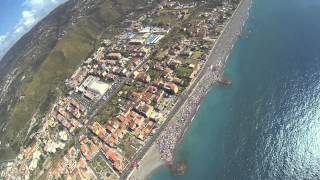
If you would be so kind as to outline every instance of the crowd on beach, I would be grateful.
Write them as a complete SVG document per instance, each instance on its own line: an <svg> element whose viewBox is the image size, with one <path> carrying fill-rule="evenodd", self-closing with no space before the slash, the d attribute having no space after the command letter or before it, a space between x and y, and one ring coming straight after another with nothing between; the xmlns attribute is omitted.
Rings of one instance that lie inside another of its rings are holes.
<svg viewBox="0 0 320 180"><path fill-rule="evenodd" d="M160 136L157 142L158 143L161 155L161 158L168 162L172 162L173 158L173 153L175 149L175 145L179 142L184 133L185 129L193 118L195 114L202 99L211 87L213 83L217 82L217 79L211 77L219 77L216 72L208 71L203 78L202 82L196 87L197 91L193 91L188 99L180 110L175 116L174 118L178 118L174 123L168 126Z"/></svg>
<svg viewBox="0 0 320 180"><path fill-rule="evenodd" d="M173 162L174 158L174 153L176 145L182 137L186 129L191 122L195 115L198 109L200 103L202 99L208 92L214 83L219 80L223 73L223 66L225 66L228 56L235 43L240 35L242 27L248 16L248 12L247 10L250 6L251 0L244 0L241 5L246 8L239 8L234 17L228 25L226 25L224 32L221 36L218 43L213 49L206 63L202 73L200 73L200 80L194 83L197 83L188 96L184 104L180 108L173 118L173 122L168 125L159 137L157 141L162 159L168 162ZM219 68L214 70L208 68L211 64Z"/></svg>

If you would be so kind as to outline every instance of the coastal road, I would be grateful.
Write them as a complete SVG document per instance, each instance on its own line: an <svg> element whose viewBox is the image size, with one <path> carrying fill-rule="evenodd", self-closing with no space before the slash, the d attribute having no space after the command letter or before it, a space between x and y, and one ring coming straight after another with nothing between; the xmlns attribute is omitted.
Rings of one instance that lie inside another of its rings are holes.
<svg viewBox="0 0 320 180"><path fill-rule="evenodd" d="M200 71L195 80L186 90L180 97L176 104L172 110L169 114L167 119L164 123L152 137L147 141L145 145L133 158L134 160L138 160L142 158L157 139L173 118L178 111L182 108L185 102L189 100L189 95L194 91L196 86L201 86L201 83L205 83L202 78L210 70L209 68L211 65L216 66L216 65L225 64L225 63L230 52L238 38L240 34L243 25L248 15L248 10L251 4L251 0L242 0L238 7L235 11L233 15L225 26L224 30L217 40L208 57L208 59L205 63L203 67ZM122 174L120 179L126 179L131 172L131 168L129 165ZM223 69L219 69L219 73L223 73Z"/></svg>

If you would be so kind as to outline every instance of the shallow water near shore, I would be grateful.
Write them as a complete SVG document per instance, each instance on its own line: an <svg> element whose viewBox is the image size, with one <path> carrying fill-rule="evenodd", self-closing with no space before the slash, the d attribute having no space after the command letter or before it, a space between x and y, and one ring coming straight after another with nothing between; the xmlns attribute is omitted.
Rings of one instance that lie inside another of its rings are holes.
<svg viewBox="0 0 320 180"><path fill-rule="evenodd" d="M230 55L226 69L225 76L233 82L231 88L214 87L203 101L197 114L178 151L177 158L187 162L187 172L182 176L173 176L168 167L161 168L155 172L151 178L153 180L190 179L239 179L243 180L270 179L320 179L320 42L320 1L316 0L305 1L301 0L253 0L253 4L250 17L245 27L243 34Z"/></svg>

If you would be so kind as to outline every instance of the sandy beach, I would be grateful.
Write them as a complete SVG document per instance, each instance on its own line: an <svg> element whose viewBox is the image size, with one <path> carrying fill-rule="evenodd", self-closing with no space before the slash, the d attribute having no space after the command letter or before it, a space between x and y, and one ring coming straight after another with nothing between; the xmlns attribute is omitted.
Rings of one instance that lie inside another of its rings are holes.
<svg viewBox="0 0 320 180"><path fill-rule="evenodd" d="M193 119L197 111L202 100L207 94L212 87L223 74L223 70L230 52L231 51L241 32L243 26L248 16L251 3L251 0L242 0L238 7L231 18L226 25L223 32L218 39L209 54L208 59L192 85L182 94L172 111L172 115L168 123L164 124L164 129L158 138L147 151L141 160L139 168L132 171L128 178L131 180L139 180L148 179L154 170L174 160L174 155L176 148ZM220 68L215 71L209 70L211 65L218 67Z"/></svg>
<svg viewBox="0 0 320 180"><path fill-rule="evenodd" d="M142 180L149 179L150 176L153 171L166 164L167 163L163 160L161 158L160 152L157 144L155 142L150 148L139 164L139 167L133 170L130 175L129 180Z"/></svg>

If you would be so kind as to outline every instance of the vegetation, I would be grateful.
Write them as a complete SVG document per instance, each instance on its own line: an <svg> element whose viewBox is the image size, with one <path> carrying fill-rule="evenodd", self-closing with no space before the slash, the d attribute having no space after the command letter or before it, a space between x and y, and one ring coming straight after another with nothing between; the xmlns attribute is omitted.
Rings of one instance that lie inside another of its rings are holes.
<svg viewBox="0 0 320 180"><path fill-rule="evenodd" d="M95 115L95 120L101 124L105 124L108 119L115 115L120 111L118 99L120 97L116 96L114 96L100 109L99 110L96 116Z"/></svg>
<svg viewBox="0 0 320 180"><path fill-rule="evenodd" d="M187 67L181 66L179 66L177 67L175 72L176 72L178 77L182 78L186 78L190 76L192 72L192 69L191 69Z"/></svg>
<svg viewBox="0 0 320 180"><path fill-rule="evenodd" d="M160 77L161 73L160 71L153 69L149 69L147 73L149 74L152 80L152 81L158 79Z"/></svg>
<svg viewBox="0 0 320 180"><path fill-rule="evenodd" d="M98 155L95 159L95 160L91 162L91 166L95 172L99 179L105 179L103 178L112 179L116 179L116 178L113 172L112 173L112 169L108 166L106 162L101 155Z"/></svg>
<svg viewBox="0 0 320 180"><path fill-rule="evenodd" d="M63 37L49 45L39 43L45 47L47 53L37 56L36 59L25 60L18 64L9 64L13 67L18 66L23 73L18 75L9 90L6 103L0 104L0 122L8 122L8 125L0 140L4 143L9 142L17 152L25 137L28 128L27 124L33 115L37 119L41 119L51 106L58 96L65 92L64 80L71 75L83 59L93 52L95 45L99 42L101 38L105 36L106 27L113 23L117 23L119 19L131 9L138 7L144 0L121 0L117 1L108 0L104 1L96 1L93 9L78 21L71 26L67 24L60 24L67 27ZM28 38L32 40L36 38L40 38L41 34L30 33ZM58 18L71 18L61 16L57 13L51 13ZM107 32L109 36L111 32L118 32L115 30ZM26 77L22 82L21 80L22 75ZM11 106L10 111L6 111L9 105ZM54 28L59 28L59 25L54 25ZM27 52L33 52L33 48ZM41 37L45 39L50 37ZM25 51L19 51L21 54Z"/></svg>
<svg viewBox="0 0 320 180"><path fill-rule="evenodd" d="M201 51L195 51L192 56L192 59L200 59L203 54L203 52Z"/></svg>
<svg viewBox="0 0 320 180"><path fill-rule="evenodd" d="M119 146L123 151L125 156L126 156L126 158L130 159L136 152L137 150L135 149L139 147L136 147L140 145L137 144L132 141L137 140L132 138L129 133L127 133L122 140L122 141Z"/></svg>

